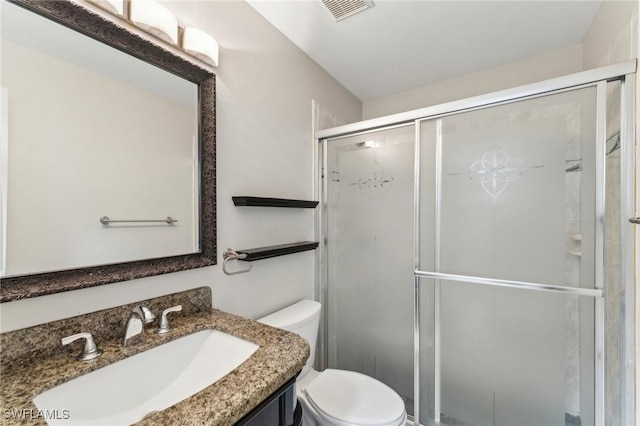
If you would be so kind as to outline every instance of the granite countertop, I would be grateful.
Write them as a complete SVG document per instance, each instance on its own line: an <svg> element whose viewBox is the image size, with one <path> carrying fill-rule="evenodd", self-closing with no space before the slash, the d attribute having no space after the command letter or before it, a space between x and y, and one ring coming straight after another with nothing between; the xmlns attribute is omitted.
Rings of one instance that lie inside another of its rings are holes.
<svg viewBox="0 0 640 426"><path fill-rule="evenodd" d="M0 424L46 424L44 420L37 418L37 410L32 401L33 397L64 382L161 344L201 330L214 329L239 337L259 345L259 349L248 359L233 371L205 389L163 411L147 416L138 425L232 425L301 370L309 355L309 347L306 341L297 335L214 309L204 312L174 318L171 324L174 329L169 335L160 336L147 329L144 342L124 350L120 338L96 343L104 352L100 358L89 362L77 361L70 351L49 356L36 356L17 358L3 364L0 371L1 377L0 406L3 411L0 415ZM27 415L20 419L10 410L27 410Z"/></svg>

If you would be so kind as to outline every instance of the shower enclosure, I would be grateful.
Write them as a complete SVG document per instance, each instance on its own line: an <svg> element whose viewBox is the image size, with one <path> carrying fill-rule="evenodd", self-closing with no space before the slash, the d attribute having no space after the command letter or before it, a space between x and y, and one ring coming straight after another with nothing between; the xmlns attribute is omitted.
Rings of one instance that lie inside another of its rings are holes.
<svg viewBox="0 0 640 426"><path fill-rule="evenodd" d="M325 309L320 351L322 367L353 369L377 378L399 392L415 424L482 425L633 425L633 239L635 228L627 221L633 214L633 124L634 63L625 63L493 94L319 132L320 192L324 205L319 216L320 264L317 293Z"/></svg>

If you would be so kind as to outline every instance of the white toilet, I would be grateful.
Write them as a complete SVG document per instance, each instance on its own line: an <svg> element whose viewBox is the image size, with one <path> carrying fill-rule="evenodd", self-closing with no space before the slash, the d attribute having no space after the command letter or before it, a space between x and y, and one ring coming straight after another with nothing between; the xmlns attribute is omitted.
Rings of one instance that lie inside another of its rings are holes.
<svg viewBox="0 0 640 426"><path fill-rule="evenodd" d="M400 426L405 424L407 416L402 398L392 389L378 380L360 373L344 370L330 369L320 372L313 369L316 341L318 331L321 305L316 301L304 300L258 320L259 322L299 334L309 342L311 352L309 359L296 381L296 394L303 407L303 420L305 425L314 426Z"/></svg>

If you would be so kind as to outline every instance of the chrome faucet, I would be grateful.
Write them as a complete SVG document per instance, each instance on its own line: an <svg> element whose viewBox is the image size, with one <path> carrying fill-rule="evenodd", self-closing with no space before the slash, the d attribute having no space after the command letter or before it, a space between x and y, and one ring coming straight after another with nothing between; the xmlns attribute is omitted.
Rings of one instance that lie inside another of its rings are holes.
<svg viewBox="0 0 640 426"><path fill-rule="evenodd" d="M125 348L131 339L142 334L144 329L144 324L148 324L152 323L156 316L146 307L142 305L138 305L132 310L129 316L125 330L123 344Z"/></svg>

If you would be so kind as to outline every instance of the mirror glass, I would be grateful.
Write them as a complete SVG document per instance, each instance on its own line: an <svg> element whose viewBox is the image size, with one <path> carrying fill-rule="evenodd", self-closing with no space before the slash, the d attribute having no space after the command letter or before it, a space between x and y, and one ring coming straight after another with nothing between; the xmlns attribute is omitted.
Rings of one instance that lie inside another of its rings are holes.
<svg viewBox="0 0 640 426"><path fill-rule="evenodd" d="M181 255L200 252L200 204L199 89L197 84L11 3L1 1L1 34L0 187L0 240L0 276L17 276ZM100 219L106 217L117 222L105 224Z"/></svg>
<svg viewBox="0 0 640 426"><path fill-rule="evenodd" d="M202 267L216 264L216 139L215 73L176 47L155 42L128 23L89 9L74 1L0 0L2 53L0 87L0 302L5 302Z"/></svg>

